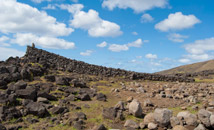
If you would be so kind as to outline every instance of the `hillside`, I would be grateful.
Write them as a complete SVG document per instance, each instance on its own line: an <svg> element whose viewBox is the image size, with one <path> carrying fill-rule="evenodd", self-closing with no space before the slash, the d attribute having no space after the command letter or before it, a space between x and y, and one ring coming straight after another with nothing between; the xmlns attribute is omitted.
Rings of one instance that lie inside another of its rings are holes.
<svg viewBox="0 0 214 130"><path fill-rule="evenodd" d="M195 73L207 70L214 70L214 60L208 60L210 61L200 62L196 63L187 65L181 66L167 70L162 71L157 73L157 74L161 74L168 75L180 73Z"/></svg>

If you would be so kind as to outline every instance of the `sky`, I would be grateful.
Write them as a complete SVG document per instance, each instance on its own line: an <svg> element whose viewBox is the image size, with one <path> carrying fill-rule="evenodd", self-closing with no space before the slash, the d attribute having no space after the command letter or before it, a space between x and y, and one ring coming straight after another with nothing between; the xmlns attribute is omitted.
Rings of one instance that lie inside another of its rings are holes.
<svg viewBox="0 0 214 130"><path fill-rule="evenodd" d="M0 0L0 60L5 60L11 56L23 56L26 50L26 46L35 43L36 47L42 49L70 58L86 62L92 64L105 66L115 68L119 68L133 71L151 73L160 71L187 64L209 60L214 58L214 2L213 0Z"/></svg>

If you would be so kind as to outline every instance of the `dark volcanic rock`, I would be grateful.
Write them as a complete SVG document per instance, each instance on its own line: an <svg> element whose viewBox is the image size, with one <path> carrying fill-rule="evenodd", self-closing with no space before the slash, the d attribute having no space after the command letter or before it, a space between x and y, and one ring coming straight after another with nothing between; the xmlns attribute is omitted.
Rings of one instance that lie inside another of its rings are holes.
<svg viewBox="0 0 214 130"><path fill-rule="evenodd" d="M114 120L116 118L117 114L117 112L115 108L111 107L112 108L103 108L103 110L102 114L103 118L108 119Z"/></svg>
<svg viewBox="0 0 214 130"><path fill-rule="evenodd" d="M91 99L89 95L88 94L84 94L80 96L81 101L90 101Z"/></svg>
<svg viewBox="0 0 214 130"><path fill-rule="evenodd" d="M57 101L57 98L55 96L51 95L46 92L42 91L40 91L37 93L37 97L41 97L46 98L49 100L53 101Z"/></svg>
<svg viewBox="0 0 214 130"><path fill-rule="evenodd" d="M1 124L0 125L0 130L6 130L6 127Z"/></svg>
<svg viewBox="0 0 214 130"><path fill-rule="evenodd" d="M31 114L32 114L39 117L44 117L50 114L48 112L46 109L41 103L35 102L29 102L31 103L27 104L26 108L28 109L28 113Z"/></svg>
<svg viewBox="0 0 214 130"><path fill-rule="evenodd" d="M26 99L30 99L35 101L37 96L37 94L36 90L32 88L33 89L28 88L26 89L21 89L16 91L15 93L16 93L18 97Z"/></svg>
<svg viewBox="0 0 214 130"><path fill-rule="evenodd" d="M47 75L44 77L47 81L51 82L55 82L55 76L53 75Z"/></svg>
<svg viewBox="0 0 214 130"><path fill-rule="evenodd" d="M66 85L66 86L70 85L68 81L65 77L55 77L56 79L56 84L59 85Z"/></svg>
<svg viewBox="0 0 214 130"><path fill-rule="evenodd" d="M102 93L98 93L96 97L97 100L102 101L106 101L107 98L105 97L107 96Z"/></svg>
<svg viewBox="0 0 214 130"><path fill-rule="evenodd" d="M68 109L66 107L58 106L57 107L53 107L50 111L52 112L50 113L56 114L60 114L67 111Z"/></svg>

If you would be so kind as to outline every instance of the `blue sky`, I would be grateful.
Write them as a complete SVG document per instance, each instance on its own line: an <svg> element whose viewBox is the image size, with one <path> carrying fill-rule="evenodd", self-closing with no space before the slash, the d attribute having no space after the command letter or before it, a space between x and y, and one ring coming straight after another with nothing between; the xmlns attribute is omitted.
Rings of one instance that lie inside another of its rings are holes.
<svg viewBox="0 0 214 130"><path fill-rule="evenodd" d="M37 47L70 58L83 61L88 63L110 67L142 72L155 72L186 64L213 59L214 57L214 17L213 0L26 0L0 0L0 60L4 60L11 56L23 56L26 49L26 45L30 45L33 41Z"/></svg>

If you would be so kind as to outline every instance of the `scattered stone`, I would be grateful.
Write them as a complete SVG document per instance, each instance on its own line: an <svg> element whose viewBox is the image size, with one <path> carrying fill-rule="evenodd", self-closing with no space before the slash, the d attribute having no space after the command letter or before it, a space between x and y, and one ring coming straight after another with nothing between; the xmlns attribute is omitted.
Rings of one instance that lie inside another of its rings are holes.
<svg viewBox="0 0 214 130"><path fill-rule="evenodd" d="M204 127L210 127L211 123L210 124L210 119L211 113L208 111L204 109L202 109L198 111L198 117L201 122L206 126Z"/></svg>
<svg viewBox="0 0 214 130"><path fill-rule="evenodd" d="M124 127L129 127L137 129L139 128L139 125L135 122L132 120L126 120L125 125L124 123Z"/></svg>
<svg viewBox="0 0 214 130"><path fill-rule="evenodd" d="M158 124L160 126L164 126L165 127L169 125L170 123L170 119L172 116L172 111L168 109L164 108L164 109L157 108L157 110L156 108L154 114L155 120Z"/></svg>
<svg viewBox="0 0 214 130"><path fill-rule="evenodd" d="M46 109L41 103L35 102L29 102L31 103L27 104L26 108L28 109L28 113L31 114L32 114L39 117L44 117L50 114L48 112Z"/></svg>
<svg viewBox="0 0 214 130"><path fill-rule="evenodd" d="M184 127L180 125L176 125L178 126L173 127L173 130L189 130Z"/></svg>
<svg viewBox="0 0 214 130"><path fill-rule="evenodd" d="M148 99L144 101L144 107L153 107L155 105L151 102L152 101Z"/></svg>
<svg viewBox="0 0 214 130"><path fill-rule="evenodd" d="M129 97L128 97L126 101L130 103L131 101L132 103L133 97L131 96Z"/></svg>
<svg viewBox="0 0 214 130"><path fill-rule="evenodd" d="M107 130L107 128L102 124L98 126L96 126L92 129L94 130Z"/></svg>
<svg viewBox="0 0 214 130"><path fill-rule="evenodd" d="M157 130L158 126L158 125L153 123L149 123L148 125L148 129L151 130Z"/></svg>
<svg viewBox="0 0 214 130"><path fill-rule="evenodd" d="M142 111L141 104L138 100L134 99L129 105L129 113L135 116L136 117L141 117L142 115Z"/></svg>
<svg viewBox="0 0 214 130"><path fill-rule="evenodd" d="M100 101L106 101L107 98L105 97L107 96L102 93L98 93L96 97L97 100Z"/></svg>
<svg viewBox="0 0 214 130"><path fill-rule="evenodd" d="M170 123L172 127L177 126L175 125L180 125L180 123L179 118L175 117L171 117L170 119Z"/></svg>

